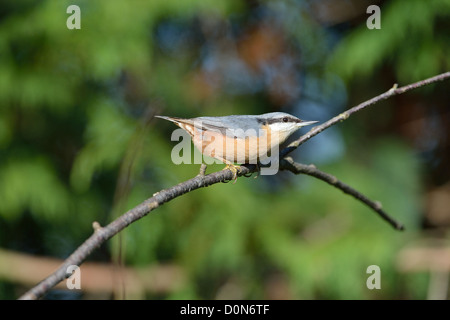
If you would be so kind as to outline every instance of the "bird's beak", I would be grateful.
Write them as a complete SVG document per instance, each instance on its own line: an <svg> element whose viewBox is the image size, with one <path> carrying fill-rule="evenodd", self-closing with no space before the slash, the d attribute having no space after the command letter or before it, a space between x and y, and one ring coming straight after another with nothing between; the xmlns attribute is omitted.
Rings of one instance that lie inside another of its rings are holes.
<svg viewBox="0 0 450 320"><path fill-rule="evenodd" d="M297 124L301 127L314 124L315 123L320 122L318 121L302 121Z"/></svg>

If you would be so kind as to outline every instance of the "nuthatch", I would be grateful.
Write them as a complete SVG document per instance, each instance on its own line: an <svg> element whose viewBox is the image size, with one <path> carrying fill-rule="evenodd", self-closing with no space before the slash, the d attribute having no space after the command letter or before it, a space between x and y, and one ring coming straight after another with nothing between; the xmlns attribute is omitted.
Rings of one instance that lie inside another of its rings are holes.
<svg viewBox="0 0 450 320"><path fill-rule="evenodd" d="M288 137L300 128L318 122L316 121L305 121L286 113L280 112L273 112L260 115L236 115L216 117L200 117L188 119L175 117L157 116L156 117L171 121L184 130L189 133L195 146L205 155L219 160L228 165L224 169L230 169L233 173L233 179L236 180L239 167L233 163L246 164L256 164L269 158L274 151L278 156L278 148Z"/></svg>

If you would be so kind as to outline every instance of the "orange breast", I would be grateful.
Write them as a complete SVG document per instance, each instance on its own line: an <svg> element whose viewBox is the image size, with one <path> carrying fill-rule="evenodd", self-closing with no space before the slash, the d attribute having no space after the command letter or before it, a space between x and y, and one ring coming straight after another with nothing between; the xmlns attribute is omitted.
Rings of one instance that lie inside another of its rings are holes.
<svg viewBox="0 0 450 320"><path fill-rule="evenodd" d="M229 136L224 136L221 132L208 130L193 129L192 139L194 144L204 155L218 159L222 161L227 160L228 162L241 164L246 163L256 164L258 160L267 158L272 150L272 146L276 146L278 141L270 131L268 127L263 127L259 133L259 136L255 136L255 132L248 132L249 134L244 134L245 138L241 138Z"/></svg>

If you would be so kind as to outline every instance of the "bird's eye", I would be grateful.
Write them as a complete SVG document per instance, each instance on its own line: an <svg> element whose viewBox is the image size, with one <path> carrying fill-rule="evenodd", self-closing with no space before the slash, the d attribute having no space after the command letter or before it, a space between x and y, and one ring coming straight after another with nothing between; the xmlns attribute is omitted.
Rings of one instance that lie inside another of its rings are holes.
<svg viewBox="0 0 450 320"><path fill-rule="evenodd" d="M287 121L288 123L288 118L286 117L285 117L281 120L286 123Z"/></svg>

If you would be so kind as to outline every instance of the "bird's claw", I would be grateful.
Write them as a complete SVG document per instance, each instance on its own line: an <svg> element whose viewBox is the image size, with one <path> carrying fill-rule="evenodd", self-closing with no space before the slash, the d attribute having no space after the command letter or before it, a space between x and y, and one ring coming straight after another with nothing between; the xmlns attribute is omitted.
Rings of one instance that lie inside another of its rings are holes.
<svg viewBox="0 0 450 320"><path fill-rule="evenodd" d="M232 177L233 184L235 184L237 180L237 175L240 169L240 166L232 164L227 164L225 168L222 170L230 170L233 174L233 179Z"/></svg>

